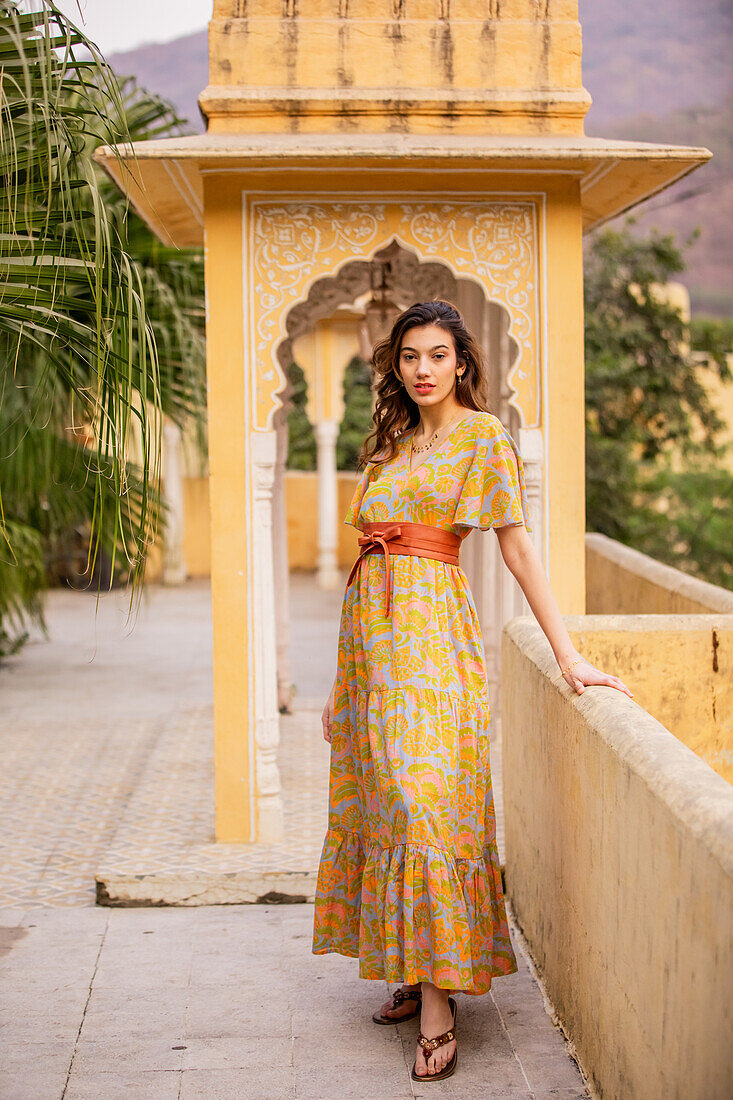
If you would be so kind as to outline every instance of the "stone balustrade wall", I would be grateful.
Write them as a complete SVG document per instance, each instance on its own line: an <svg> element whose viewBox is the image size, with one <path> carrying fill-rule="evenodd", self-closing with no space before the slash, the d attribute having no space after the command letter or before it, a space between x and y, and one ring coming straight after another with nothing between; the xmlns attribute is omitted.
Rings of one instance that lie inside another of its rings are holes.
<svg viewBox="0 0 733 1100"><path fill-rule="evenodd" d="M733 592L693 577L602 534L590 533L585 535L586 555L586 613L591 614L692 614L716 611L733 614Z"/></svg>
<svg viewBox="0 0 733 1100"><path fill-rule="evenodd" d="M513 912L527 940L551 1002L597 1095L614 1100L728 1100L733 1080L733 999L733 788L636 702L613 688L595 686L578 695L561 679L551 649L534 618L518 617L503 632L503 782L507 890ZM567 620L588 635L587 623Z"/></svg>

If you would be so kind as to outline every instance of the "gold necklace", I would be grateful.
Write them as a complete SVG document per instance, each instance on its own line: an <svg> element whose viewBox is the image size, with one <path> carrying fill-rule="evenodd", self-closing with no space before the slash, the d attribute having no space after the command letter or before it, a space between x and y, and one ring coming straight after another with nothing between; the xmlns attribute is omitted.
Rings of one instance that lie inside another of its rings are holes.
<svg viewBox="0 0 733 1100"><path fill-rule="evenodd" d="M409 461L410 469L412 469L412 460L413 454L421 453L431 449L441 429L436 429L427 444L419 446L414 446L414 429L410 439L410 454ZM446 425L444 430L446 434L451 426L461 418L457 416Z"/></svg>
<svg viewBox="0 0 733 1100"><path fill-rule="evenodd" d="M415 446L411 436L411 442L412 444L411 449L413 453L420 453L424 451L429 449L432 445L438 434L438 428L436 430L428 443L424 445L419 446Z"/></svg>

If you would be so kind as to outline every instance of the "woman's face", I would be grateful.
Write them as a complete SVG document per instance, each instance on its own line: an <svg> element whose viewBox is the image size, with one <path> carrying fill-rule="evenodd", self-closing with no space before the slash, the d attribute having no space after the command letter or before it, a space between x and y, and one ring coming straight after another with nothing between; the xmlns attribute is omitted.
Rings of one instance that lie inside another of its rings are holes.
<svg viewBox="0 0 733 1100"><path fill-rule="evenodd" d="M403 334L400 348L398 368L408 394L417 405L425 407L438 405L454 392L458 362L452 334L434 323L409 329Z"/></svg>

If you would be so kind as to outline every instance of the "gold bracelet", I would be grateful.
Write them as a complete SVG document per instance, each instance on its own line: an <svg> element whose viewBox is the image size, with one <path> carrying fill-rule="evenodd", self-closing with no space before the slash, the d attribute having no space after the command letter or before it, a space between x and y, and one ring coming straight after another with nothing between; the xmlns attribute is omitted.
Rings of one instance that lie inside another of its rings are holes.
<svg viewBox="0 0 733 1100"><path fill-rule="evenodd" d="M566 668L561 670L561 676L564 676L565 673L570 671L576 664L582 662L586 658L580 657L575 660Z"/></svg>

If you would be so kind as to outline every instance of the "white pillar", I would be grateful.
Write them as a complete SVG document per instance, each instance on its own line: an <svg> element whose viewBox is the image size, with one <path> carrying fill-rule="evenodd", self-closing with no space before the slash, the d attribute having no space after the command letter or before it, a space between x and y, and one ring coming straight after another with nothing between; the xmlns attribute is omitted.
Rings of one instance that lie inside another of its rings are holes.
<svg viewBox="0 0 733 1100"><path fill-rule="evenodd" d="M277 435L275 468L273 492L273 562L275 582L275 596L278 708L281 713L291 711L293 689L290 662L290 617L289 594L289 570L287 536L286 489L285 483L288 441L287 410L283 407L276 412L274 420Z"/></svg>
<svg viewBox="0 0 733 1100"><path fill-rule="evenodd" d="M274 480L277 445L276 431L254 431L252 435L253 483L254 492L252 566L252 619L250 625L253 635L254 651L255 764L257 839L259 843L275 843L283 838L283 811L277 753L279 742L279 718L277 692L277 662L275 624L276 620L272 530L272 492Z"/></svg>
<svg viewBox="0 0 733 1100"><path fill-rule="evenodd" d="M315 425L315 433L317 445L318 503L318 537L317 578L318 586L323 589L333 589L339 587L341 580L337 560L337 493L338 489L335 448L339 426L335 420L322 420Z"/></svg>
<svg viewBox="0 0 733 1100"><path fill-rule="evenodd" d="M164 501L166 508L163 547L163 583L167 585L179 585L185 581L187 573L183 546L184 530L184 513L182 444L180 428L172 421L166 420L163 426L162 485Z"/></svg>

